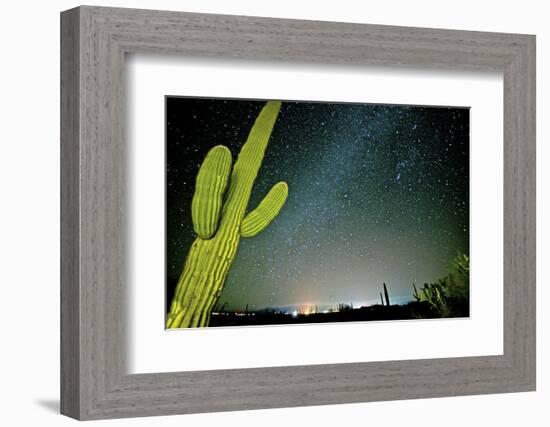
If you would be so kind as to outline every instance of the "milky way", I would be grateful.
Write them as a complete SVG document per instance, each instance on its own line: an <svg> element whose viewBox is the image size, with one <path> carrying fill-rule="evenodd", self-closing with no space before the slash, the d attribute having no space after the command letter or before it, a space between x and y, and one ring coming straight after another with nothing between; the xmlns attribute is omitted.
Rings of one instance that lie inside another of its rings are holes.
<svg viewBox="0 0 550 427"><path fill-rule="evenodd" d="M276 181L286 181L289 186L288 201L278 217L257 237L242 240L221 297L228 309L275 307L302 304L335 305L339 302L361 304L376 303L383 281L387 284L394 301L403 302L411 299L412 283L433 282L445 275L452 259L459 251L469 253L469 110L464 108L329 103L283 102L249 205L249 210L253 209ZM195 177L201 162L209 149L218 144L225 144L236 157L264 101L206 99L166 97L166 180L167 184L166 231L167 304L171 298L188 250L194 238L190 209Z"/></svg>

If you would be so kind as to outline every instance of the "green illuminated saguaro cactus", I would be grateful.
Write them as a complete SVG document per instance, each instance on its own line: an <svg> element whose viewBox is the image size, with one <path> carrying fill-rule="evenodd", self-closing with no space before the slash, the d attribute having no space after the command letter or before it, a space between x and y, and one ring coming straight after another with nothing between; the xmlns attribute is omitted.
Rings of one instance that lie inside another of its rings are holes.
<svg viewBox="0 0 550 427"><path fill-rule="evenodd" d="M196 179L195 191L192 202L192 217L194 230L197 236L188 253L167 317L166 328L181 328L207 326L214 306L218 300L224 285L227 274L235 257L240 238L256 236L274 220L285 203L288 193L288 185L284 182L276 183L255 210L245 215L252 188L262 162L269 139L280 109L281 103L277 101L269 101L262 109L255 122L232 170L232 158L228 148L224 146L216 146L210 150L202 164Z"/></svg>

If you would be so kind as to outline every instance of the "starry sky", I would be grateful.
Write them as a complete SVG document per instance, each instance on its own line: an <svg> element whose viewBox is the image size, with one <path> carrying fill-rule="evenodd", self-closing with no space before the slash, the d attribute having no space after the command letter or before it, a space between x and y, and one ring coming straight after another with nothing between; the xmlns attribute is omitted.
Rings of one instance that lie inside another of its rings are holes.
<svg viewBox="0 0 550 427"><path fill-rule="evenodd" d="M247 210L253 210L275 182L286 181L289 186L289 194L285 207L267 229L254 238L242 239L220 300L227 310L242 310L248 304L250 310L301 305L334 306L341 302L362 305L378 303L383 281L387 284L393 302L402 303L412 299L412 283L433 282L447 273L450 262L459 251L469 254L469 108L283 101ZM256 117L265 101L166 97L166 298L169 305L188 250L195 237L191 221L191 202L198 169L208 150L218 144L227 145L235 159Z"/></svg>

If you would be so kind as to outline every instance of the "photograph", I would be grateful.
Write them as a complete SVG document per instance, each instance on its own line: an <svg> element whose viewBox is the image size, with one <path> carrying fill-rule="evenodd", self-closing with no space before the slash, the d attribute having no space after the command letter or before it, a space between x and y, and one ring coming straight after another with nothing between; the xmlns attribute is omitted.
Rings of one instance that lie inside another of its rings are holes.
<svg viewBox="0 0 550 427"><path fill-rule="evenodd" d="M335 322L469 317L469 290L469 108L460 107L206 98L166 96L166 328L278 325Z"/></svg>

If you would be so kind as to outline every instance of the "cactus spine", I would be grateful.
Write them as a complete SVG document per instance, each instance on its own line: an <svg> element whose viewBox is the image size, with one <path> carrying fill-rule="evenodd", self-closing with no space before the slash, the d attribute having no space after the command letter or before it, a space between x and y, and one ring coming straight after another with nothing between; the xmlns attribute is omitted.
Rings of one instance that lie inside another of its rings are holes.
<svg viewBox="0 0 550 427"><path fill-rule="evenodd" d="M202 164L196 179L196 185L192 203L192 214L193 226L197 236L188 253L167 317L166 328L179 328L207 326L209 322L211 313L221 294L228 272L235 257L240 238L255 236L265 229L275 218L285 203L288 193L288 185L284 182L277 183L269 192L256 209L245 216L252 188L262 162L269 139L280 109L281 103L277 101L269 101L262 109L255 122L231 172L231 152L225 146L217 146L210 150Z"/></svg>

